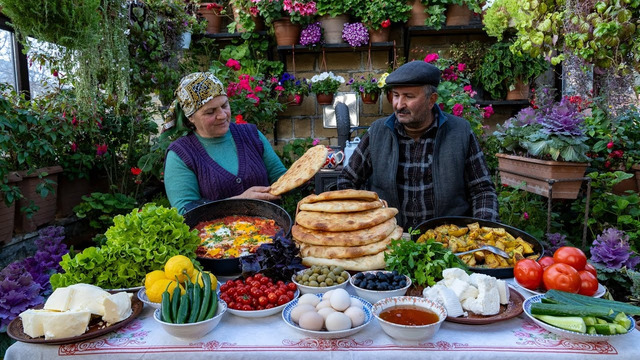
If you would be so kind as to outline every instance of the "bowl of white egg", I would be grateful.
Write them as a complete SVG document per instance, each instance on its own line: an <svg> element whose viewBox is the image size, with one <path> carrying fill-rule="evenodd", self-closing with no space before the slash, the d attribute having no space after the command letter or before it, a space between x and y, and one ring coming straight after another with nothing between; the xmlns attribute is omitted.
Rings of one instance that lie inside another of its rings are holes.
<svg viewBox="0 0 640 360"><path fill-rule="evenodd" d="M371 310L372 305L362 298L351 295L345 290L339 288L325 293L309 294L304 294L287 305L283 311L282 316L286 324L300 332L310 337L328 339L340 338L350 336L360 331L372 321L373 317Z"/></svg>

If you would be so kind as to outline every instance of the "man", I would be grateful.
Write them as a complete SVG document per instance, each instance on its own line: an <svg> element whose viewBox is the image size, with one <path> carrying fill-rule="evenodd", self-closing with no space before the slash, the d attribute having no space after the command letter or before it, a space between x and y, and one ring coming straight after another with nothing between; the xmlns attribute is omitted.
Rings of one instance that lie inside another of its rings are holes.
<svg viewBox="0 0 640 360"><path fill-rule="evenodd" d="M494 221L498 219L497 195L478 141L466 120L441 111L436 103L438 99L437 88L440 81L440 70L431 64L421 61L414 61L403 65L387 77L386 83L392 86L394 115L376 120L363 137L337 180L338 189L366 187L375 192L391 206L399 209L398 222L405 230L431 218L446 216L470 216Z"/></svg>

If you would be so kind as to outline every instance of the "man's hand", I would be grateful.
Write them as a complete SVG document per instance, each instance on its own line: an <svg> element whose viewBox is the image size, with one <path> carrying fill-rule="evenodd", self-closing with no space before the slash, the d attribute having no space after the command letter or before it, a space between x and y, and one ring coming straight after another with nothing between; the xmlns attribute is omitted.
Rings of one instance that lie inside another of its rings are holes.
<svg viewBox="0 0 640 360"><path fill-rule="evenodd" d="M231 198L246 199L255 199L271 201L273 200L277 200L281 198L280 196L273 195L269 193L271 186L266 187L262 186L253 186L241 194L237 196Z"/></svg>

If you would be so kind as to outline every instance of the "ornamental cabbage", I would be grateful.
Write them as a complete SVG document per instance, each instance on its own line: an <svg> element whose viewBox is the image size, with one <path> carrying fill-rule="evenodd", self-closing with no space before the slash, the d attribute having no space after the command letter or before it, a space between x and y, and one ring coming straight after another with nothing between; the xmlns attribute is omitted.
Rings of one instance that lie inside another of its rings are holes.
<svg viewBox="0 0 640 360"><path fill-rule="evenodd" d="M604 232L595 239L590 250L591 254L591 261L597 264L603 265L610 269L620 269L625 266L628 269L634 269L640 262L640 256L631 250L629 243L629 236L622 231L615 228L604 229Z"/></svg>
<svg viewBox="0 0 640 360"><path fill-rule="evenodd" d="M573 104L564 96L561 101L555 104L547 111L540 112L538 121L543 127L542 131L548 134L553 134L577 137L583 135L583 130L582 126L584 121L584 117L575 104Z"/></svg>

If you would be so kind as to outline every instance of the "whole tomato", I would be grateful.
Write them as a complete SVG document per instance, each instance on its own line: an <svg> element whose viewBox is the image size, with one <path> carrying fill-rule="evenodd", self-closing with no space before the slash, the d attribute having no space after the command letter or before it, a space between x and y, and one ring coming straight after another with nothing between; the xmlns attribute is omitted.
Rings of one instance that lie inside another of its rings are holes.
<svg viewBox="0 0 640 360"><path fill-rule="evenodd" d="M547 256L545 256L538 260L538 263L543 267L541 268L545 269L549 266L555 263L553 257Z"/></svg>
<svg viewBox="0 0 640 360"><path fill-rule="evenodd" d="M581 283L581 279L577 270L568 264L560 263L556 263L550 266L543 272L543 280L544 284L547 289L553 289L573 293L577 293L580 291Z"/></svg>
<svg viewBox="0 0 640 360"><path fill-rule="evenodd" d="M597 272L596 268L592 265L588 263L585 266L584 270L589 272L592 273L597 279Z"/></svg>
<svg viewBox="0 0 640 360"><path fill-rule="evenodd" d="M522 259L517 262L514 268L514 276L518 283L528 289L534 290L538 288L542 279L543 274L543 270L540 264L535 261L531 259Z"/></svg>
<svg viewBox="0 0 640 360"><path fill-rule="evenodd" d="M581 281L581 286L579 292L579 294L587 296L593 296L597 292L598 286L598 281L595 275L590 272L586 270L578 271Z"/></svg>
<svg viewBox="0 0 640 360"><path fill-rule="evenodd" d="M579 249L574 247L565 246L560 248L554 253L553 260L557 263L563 263L571 266L578 271L583 270L587 262L587 258L583 251Z"/></svg>

